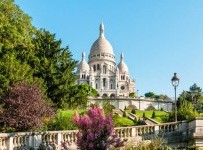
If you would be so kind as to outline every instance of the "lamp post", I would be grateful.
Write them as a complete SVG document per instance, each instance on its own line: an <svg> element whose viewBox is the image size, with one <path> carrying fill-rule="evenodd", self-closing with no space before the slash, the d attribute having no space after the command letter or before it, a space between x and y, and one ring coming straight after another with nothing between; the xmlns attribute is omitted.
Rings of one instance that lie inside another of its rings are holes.
<svg viewBox="0 0 203 150"><path fill-rule="evenodd" d="M179 80L181 80L177 77L177 73L174 73L174 75L171 80L173 86L175 91L175 122L177 122L177 107L176 94L176 89L179 84Z"/></svg>

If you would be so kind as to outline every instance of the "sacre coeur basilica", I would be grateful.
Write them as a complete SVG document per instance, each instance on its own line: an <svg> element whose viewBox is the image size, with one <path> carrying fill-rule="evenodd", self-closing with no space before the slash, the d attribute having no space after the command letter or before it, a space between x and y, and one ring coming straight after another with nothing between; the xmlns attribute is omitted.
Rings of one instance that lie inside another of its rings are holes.
<svg viewBox="0 0 203 150"><path fill-rule="evenodd" d="M95 88L99 94L100 97L112 98L121 97L129 97L129 93L135 92L135 81L130 78L130 76L128 68L125 62L124 61L124 57L123 52L120 56L120 61L117 66L115 59L115 55L111 44L106 38L104 32L104 25L105 24L101 23L99 29L99 36L97 40L92 44L88 58L88 61L85 60L85 54L83 51L82 55L82 59L79 64L77 68L77 84L88 84Z"/></svg>

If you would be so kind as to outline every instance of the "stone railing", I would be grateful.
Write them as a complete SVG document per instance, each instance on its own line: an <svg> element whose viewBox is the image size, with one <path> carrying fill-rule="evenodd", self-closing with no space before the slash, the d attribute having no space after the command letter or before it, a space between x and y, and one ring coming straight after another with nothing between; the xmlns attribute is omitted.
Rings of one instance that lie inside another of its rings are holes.
<svg viewBox="0 0 203 150"><path fill-rule="evenodd" d="M42 142L45 145L50 145L56 149L61 149L61 147L60 146L62 141L64 141L68 143L75 143L76 141L76 136L77 130L69 130L67 131L56 131L38 132L30 132L12 133L0 133L0 150L6 150L21 149L25 148L24 149L31 147L35 149L37 149Z"/></svg>
<svg viewBox="0 0 203 150"><path fill-rule="evenodd" d="M28 146L37 149L42 142L45 145L50 145L56 149L61 149L61 142L64 141L73 145L71 146L76 148L75 142L76 144L76 136L77 130L69 130L67 131L56 131L38 132L34 132L14 133L0 133L0 150L11 150L20 148ZM142 137L142 141L146 138L148 139L152 136L164 133L171 132L178 130L181 130L181 123L164 123L166 124L147 125L139 126L123 127L115 128L114 132L118 137L123 138L128 138Z"/></svg>

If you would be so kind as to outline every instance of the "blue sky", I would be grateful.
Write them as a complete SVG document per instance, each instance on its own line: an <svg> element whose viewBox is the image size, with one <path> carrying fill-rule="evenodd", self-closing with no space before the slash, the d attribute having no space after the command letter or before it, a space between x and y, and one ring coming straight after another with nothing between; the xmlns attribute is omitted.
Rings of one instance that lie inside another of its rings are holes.
<svg viewBox="0 0 203 150"><path fill-rule="evenodd" d="M130 0L126 1L122 0L107 0L99 1L89 0L90 1L81 0L16 0L16 4L25 12L32 17L32 24L38 28L44 28L55 34L58 39L62 39L64 46L69 46L75 60L80 60L82 51L86 51L86 60L93 42L98 38L99 32L99 23L104 22L105 28L105 35L112 45L116 56L117 63L120 57L120 53L124 52L124 59L130 71L131 77L136 80L136 90L139 90L139 96L150 91L160 94L166 94L171 97L174 97L174 90L170 81L175 71L180 76L180 84L177 93L181 93L183 90L187 90L194 83L203 88L203 0Z"/></svg>

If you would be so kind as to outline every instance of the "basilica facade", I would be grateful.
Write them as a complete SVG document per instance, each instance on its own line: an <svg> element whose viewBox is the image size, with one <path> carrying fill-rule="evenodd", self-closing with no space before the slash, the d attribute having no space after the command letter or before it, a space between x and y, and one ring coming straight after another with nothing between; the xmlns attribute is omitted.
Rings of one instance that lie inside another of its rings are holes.
<svg viewBox="0 0 203 150"><path fill-rule="evenodd" d="M107 97L111 98L124 97L129 97L129 93L135 92L135 81L130 78L128 67L124 61L124 55L120 53L120 61L117 66L115 61L115 57L114 52L112 46L108 40L106 38L104 34L104 27L103 23L101 23L99 29L99 36L97 40L93 43L88 57L88 61L85 60L85 54L83 51L82 55L82 59L78 65L76 75L77 73L77 84L88 84L95 88L99 94L100 97Z"/></svg>

